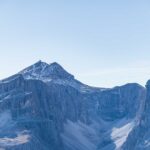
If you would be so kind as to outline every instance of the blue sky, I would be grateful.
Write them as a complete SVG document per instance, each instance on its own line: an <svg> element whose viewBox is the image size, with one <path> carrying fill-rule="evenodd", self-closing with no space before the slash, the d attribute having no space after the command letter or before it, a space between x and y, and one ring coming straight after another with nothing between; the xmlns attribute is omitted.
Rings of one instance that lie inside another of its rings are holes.
<svg viewBox="0 0 150 150"><path fill-rule="evenodd" d="M90 85L104 87L111 87L124 84L128 82L137 82L144 85L149 78L150 80L150 18L150 0L128 0L124 1L116 0L57 0L54 1L50 0L0 0L0 78L2 79L19 71L25 67L39 60L45 61L49 63L56 61L62 65L65 69L74 74L76 78L85 83Z"/></svg>

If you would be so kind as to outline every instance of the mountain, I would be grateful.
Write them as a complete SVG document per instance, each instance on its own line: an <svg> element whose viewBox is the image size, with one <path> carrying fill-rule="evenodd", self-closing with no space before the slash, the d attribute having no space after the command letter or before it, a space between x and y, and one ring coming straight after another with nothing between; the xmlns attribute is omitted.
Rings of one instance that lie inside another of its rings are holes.
<svg viewBox="0 0 150 150"><path fill-rule="evenodd" d="M145 126L149 128L149 120L148 116L149 110L149 82L147 86L147 89L136 83L132 83L112 88L97 88L86 85L75 79L75 77L69 73L61 66L57 63L48 64L39 60L38 62L26 68L15 75L0 81L0 150L77 150L119 150L123 149L132 150L138 143L140 138L136 135L144 136L149 135L147 131L144 132ZM136 139L136 144L129 144Z"/></svg>

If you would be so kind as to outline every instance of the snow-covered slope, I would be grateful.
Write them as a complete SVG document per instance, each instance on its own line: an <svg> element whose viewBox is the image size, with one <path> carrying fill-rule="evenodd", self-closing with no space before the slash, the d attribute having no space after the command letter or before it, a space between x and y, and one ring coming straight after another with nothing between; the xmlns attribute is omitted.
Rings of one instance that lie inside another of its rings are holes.
<svg viewBox="0 0 150 150"><path fill-rule="evenodd" d="M93 90L95 91L104 90L103 88L99 88L89 87L89 86L82 83L78 81L74 78L74 76L69 73L61 66L57 63L56 62L49 64L46 63L41 61L39 61L34 64L28 67L20 72L18 73L21 74L22 74L25 79L33 79L40 80L48 84L49 84L53 83L62 85L66 86L70 86L79 90L82 92L93 92Z"/></svg>
<svg viewBox="0 0 150 150"><path fill-rule="evenodd" d="M74 79L74 76L70 74L62 68L59 64L55 62L51 64L50 65L44 62L40 61L39 61L34 64L30 66L23 70L24 71L18 72L21 74L27 79L34 79L41 80L45 82L48 82L54 79L64 79L69 80Z"/></svg>
<svg viewBox="0 0 150 150"><path fill-rule="evenodd" d="M77 80L57 63L48 64L41 61L39 61L15 75L0 81L0 150L68 150L119 150L126 141L129 135L137 124L143 110L143 103L145 100L145 88L137 84L128 84L123 86L110 89L97 88L91 87L82 83Z"/></svg>

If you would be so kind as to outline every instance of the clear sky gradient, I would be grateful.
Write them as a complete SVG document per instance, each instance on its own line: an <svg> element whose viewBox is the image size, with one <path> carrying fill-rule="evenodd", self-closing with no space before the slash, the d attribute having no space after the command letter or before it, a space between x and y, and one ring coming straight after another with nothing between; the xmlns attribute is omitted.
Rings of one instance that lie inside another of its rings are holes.
<svg viewBox="0 0 150 150"><path fill-rule="evenodd" d="M150 1L148 0L98 0L19 0L0 0L0 77L1 79L9 76L34 63L39 60L42 60L50 63L55 61L59 63L79 80L89 85L103 87L111 87L124 84L130 82L137 82L144 85L149 78L150 80Z"/></svg>

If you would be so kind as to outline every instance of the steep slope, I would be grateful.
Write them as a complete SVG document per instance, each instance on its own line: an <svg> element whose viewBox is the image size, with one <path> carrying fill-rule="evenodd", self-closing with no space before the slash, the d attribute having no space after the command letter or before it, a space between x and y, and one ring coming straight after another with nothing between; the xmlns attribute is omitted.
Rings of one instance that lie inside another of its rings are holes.
<svg viewBox="0 0 150 150"><path fill-rule="evenodd" d="M127 150L149 150L150 148L150 119L149 115L150 113L150 81L148 81L146 85L147 91L145 104L140 118L139 117L139 122L135 129L130 133L129 137L124 145L122 149Z"/></svg>
<svg viewBox="0 0 150 150"><path fill-rule="evenodd" d="M70 80L74 79L74 76L70 74L65 70L57 63L55 62L51 64L50 65L44 62L40 61L36 62L35 64L28 67L19 73L21 74L27 79L34 79L41 80L46 82L50 81L54 79L63 79Z"/></svg>
<svg viewBox="0 0 150 150"><path fill-rule="evenodd" d="M40 80L48 84L49 84L53 83L62 85L66 86L70 86L79 90L82 92L92 92L96 90L98 91L102 89L98 88L96 88L90 87L80 82L74 78L74 76L69 73L61 66L57 63L55 62L50 64L50 65L44 62L40 61L39 61L34 64L28 67L20 72L18 73L21 74L22 74L25 79L33 79Z"/></svg>
<svg viewBox="0 0 150 150"><path fill-rule="evenodd" d="M55 63L49 64L40 61L30 66L17 74L6 79L0 81L0 149L5 150L81 150L111 150L120 149L122 145L126 142L128 135L132 130L136 124L135 121L140 116L142 108L141 101L144 101L145 97L145 88L137 84L128 84L120 87L116 87L111 89L95 88L86 85L76 80L73 75L70 74L62 68L59 64Z"/></svg>

